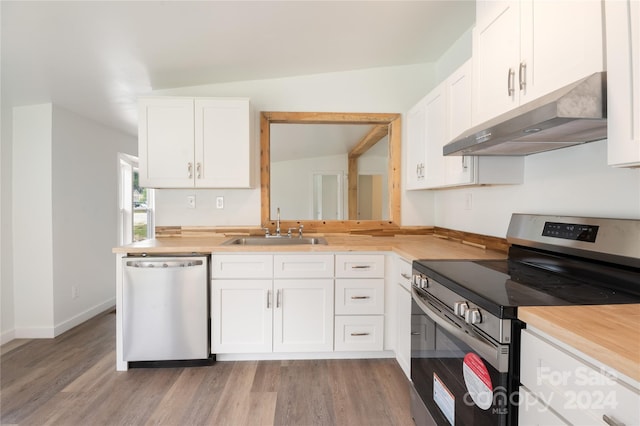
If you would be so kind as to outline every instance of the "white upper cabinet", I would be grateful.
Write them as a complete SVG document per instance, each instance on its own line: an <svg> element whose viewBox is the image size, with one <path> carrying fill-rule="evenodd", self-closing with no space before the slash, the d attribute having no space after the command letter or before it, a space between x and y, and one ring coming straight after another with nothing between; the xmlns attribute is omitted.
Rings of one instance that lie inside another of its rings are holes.
<svg viewBox="0 0 640 426"><path fill-rule="evenodd" d="M640 3L636 0L608 0L605 2L607 52L608 139L608 163L613 166L630 167L640 166Z"/></svg>
<svg viewBox="0 0 640 426"><path fill-rule="evenodd" d="M524 164L524 157L443 156L443 146L470 128L471 124L473 97L472 60L468 60L410 110L407 116L408 165L407 184L408 189L430 189L469 185L492 184L518 184L523 182Z"/></svg>
<svg viewBox="0 0 640 426"><path fill-rule="evenodd" d="M170 188L247 188L251 186L251 113L248 99L231 98L225 99L161 97L139 99L139 141L140 185L147 187Z"/></svg>
<svg viewBox="0 0 640 426"><path fill-rule="evenodd" d="M602 5L599 0L558 1L538 0L515 0L501 1L479 0L476 7L476 25L473 36L475 79L474 83L476 100L474 104L473 123L478 124L507 111L596 72L604 70L603 28Z"/></svg>
<svg viewBox="0 0 640 426"><path fill-rule="evenodd" d="M424 98L408 111L406 118L407 124L407 162L407 189L424 189L425 148L426 116L426 100Z"/></svg>

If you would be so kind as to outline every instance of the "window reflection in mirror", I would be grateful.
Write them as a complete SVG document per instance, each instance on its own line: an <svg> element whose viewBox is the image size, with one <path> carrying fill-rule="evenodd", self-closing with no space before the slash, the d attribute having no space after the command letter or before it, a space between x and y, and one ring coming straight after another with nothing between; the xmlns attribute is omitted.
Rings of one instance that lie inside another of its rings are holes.
<svg viewBox="0 0 640 426"><path fill-rule="evenodd" d="M379 134L374 145L362 148L361 142L374 131L375 124L316 124L272 123L270 127L270 217L276 217L276 208L280 208L281 220L389 220L388 176L389 164L389 142L385 127L382 138ZM357 179L349 179L349 172L357 174Z"/></svg>

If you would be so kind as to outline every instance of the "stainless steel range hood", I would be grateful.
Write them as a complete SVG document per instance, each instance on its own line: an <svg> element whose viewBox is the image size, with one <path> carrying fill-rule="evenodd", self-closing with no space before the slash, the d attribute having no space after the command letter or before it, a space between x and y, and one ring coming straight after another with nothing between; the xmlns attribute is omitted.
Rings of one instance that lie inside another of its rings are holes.
<svg viewBox="0 0 640 426"><path fill-rule="evenodd" d="M469 130L442 148L445 155L521 156L604 139L607 137L606 103L606 72L600 72L532 101Z"/></svg>

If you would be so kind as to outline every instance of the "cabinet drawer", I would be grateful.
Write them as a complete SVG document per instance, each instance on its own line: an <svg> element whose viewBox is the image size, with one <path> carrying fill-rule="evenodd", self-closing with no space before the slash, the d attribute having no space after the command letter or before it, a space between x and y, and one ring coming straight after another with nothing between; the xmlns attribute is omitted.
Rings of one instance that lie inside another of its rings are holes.
<svg viewBox="0 0 640 426"><path fill-rule="evenodd" d="M376 316L335 316L335 351L378 351L383 349L383 340L384 318L381 314Z"/></svg>
<svg viewBox="0 0 640 426"><path fill-rule="evenodd" d="M218 255L214 254L212 257L212 278L272 278L273 272L273 259L272 255L251 254L251 255L240 254L236 255Z"/></svg>
<svg viewBox="0 0 640 426"><path fill-rule="evenodd" d="M380 315L384 314L384 279L336 279L335 296L335 311L336 315Z"/></svg>
<svg viewBox="0 0 640 426"><path fill-rule="evenodd" d="M343 278L384 278L384 255L370 255L336 255L336 277Z"/></svg>
<svg viewBox="0 0 640 426"><path fill-rule="evenodd" d="M552 409L548 407L541 401L532 394L524 387L520 386L519 391L518 426L568 426L569 424L565 421Z"/></svg>
<svg viewBox="0 0 640 426"><path fill-rule="evenodd" d="M640 424L640 391L617 378L614 371L595 366L579 357L579 352L570 352L558 346L529 330L523 330L521 342L521 383L537 398L545 402L562 417L572 424L602 424L604 415L622 424Z"/></svg>
<svg viewBox="0 0 640 426"><path fill-rule="evenodd" d="M333 277L334 263L334 258L332 254L328 254L318 255L314 254L310 255L301 254L299 255L274 255L274 278L324 278Z"/></svg>

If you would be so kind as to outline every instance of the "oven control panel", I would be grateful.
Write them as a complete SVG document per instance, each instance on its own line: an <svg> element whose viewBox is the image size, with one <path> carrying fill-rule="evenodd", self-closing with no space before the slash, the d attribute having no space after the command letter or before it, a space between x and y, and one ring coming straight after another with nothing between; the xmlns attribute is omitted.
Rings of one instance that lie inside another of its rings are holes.
<svg viewBox="0 0 640 426"><path fill-rule="evenodd" d="M599 226L594 225L553 222L545 222L542 233L543 236L594 243L595 242Z"/></svg>

